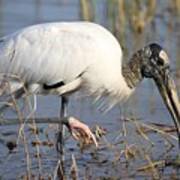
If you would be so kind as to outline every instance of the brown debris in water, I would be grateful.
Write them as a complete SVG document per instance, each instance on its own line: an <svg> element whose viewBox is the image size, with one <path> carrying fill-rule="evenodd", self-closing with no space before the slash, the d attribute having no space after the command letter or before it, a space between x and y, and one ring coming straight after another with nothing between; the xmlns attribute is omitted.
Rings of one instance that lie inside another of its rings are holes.
<svg viewBox="0 0 180 180"><path fill-rule="evenodd" d="M16 141L8 141L6 144L6 146L9 150L9 152L12 152L17 146Z"/></svg>
<svg viewBox="0 0 180 180"><path fill-rule="evenodd" d="M31 143L33 147L36 146L46 146L50 147L54 146L54 142L48 141L41 141L35 140L37 141L32 141Z"/></svg>

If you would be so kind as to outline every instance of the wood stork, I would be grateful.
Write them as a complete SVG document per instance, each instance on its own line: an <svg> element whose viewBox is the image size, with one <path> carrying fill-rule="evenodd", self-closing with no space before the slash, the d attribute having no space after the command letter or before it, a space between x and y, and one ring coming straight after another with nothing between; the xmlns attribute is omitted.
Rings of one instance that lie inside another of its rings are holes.
<svg viewBox="0 0 180 180"><path fill-rule="evenodd" d="M153 78L174 121L177 131L180 140L180 106L174 83L170 76L168 56L160 45L154 43L146 46L135 53L127 64L122 67L122 51L118 42L115 38L109 31L97 24L86 22L71 22L67 23L63 22L59 23L52 23L40 24L28 27L0 39L0 73L4 75L11 75L20 77L25 87L32 93L49 94L54 94L62 97L61 118L68 117L63 119L63 123L68 127L71 132L75 129L81 133L85 133L90 138L97 144L93 134L87 126L76 119L72 117L67 116L67 101L70 94L81 89L85 93L98 99L100 97L107 97L111 105L126 100L132 93L140 82L145 78ZM15 91L15 96L18 97L23 94L22 86L16 82ZM58 140L62 140L62 135L61 133ZM9 83L13 85L13 80Z"/></svg>

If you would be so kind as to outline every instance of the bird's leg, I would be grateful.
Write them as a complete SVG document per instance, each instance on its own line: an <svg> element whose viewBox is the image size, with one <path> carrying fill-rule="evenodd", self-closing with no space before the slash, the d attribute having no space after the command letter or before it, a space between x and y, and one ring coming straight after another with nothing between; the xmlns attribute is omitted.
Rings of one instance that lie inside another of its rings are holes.
<svg viewBox="0 0 180 180"><path fill-rule="evenodd" d="M65 130L63 125L62 120L63 119L67 116L67 109L68 101L67 97L63 96L61 98L61 102L60 117L59 130L58 134L56 147L58 152L60 153L61 159L63 161L65 160L64 155L64 138Z"/></svg>
<svg viewBox="0 0 180 180"><path fill-rule="evenodd" d="M61 105L60 114L59 131L57 137L56 148L57 150L60 154L60 165L59 165L57 173L60 179L64 179L64 174L65 170L64 163L65 159L64 150L64 138L65 130L64 125L62 121L62 119L64 119L67 115L67 111L68 99L66 97L62 96L61 99Z"/></svg>

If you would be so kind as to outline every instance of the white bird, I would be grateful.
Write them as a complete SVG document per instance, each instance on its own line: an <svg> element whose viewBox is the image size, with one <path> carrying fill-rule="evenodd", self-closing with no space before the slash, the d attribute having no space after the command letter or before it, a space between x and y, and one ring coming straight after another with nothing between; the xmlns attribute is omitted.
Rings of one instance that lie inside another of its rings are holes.
<svg viewBox="0 0 180 180"><path fill-rule="evenodd" d="M49 94L54 94L62 97L61 118L65 117L66 121L62 121L67 125L71 132L75 129L82 134L84 133L97 144L93 134L87 126L73 117L68 117L66 112L68 96L72 93L79 90L97 99L104 97L109 99L109 105L125 101L132 93L137 85L141 82L144 77L154 79L158 87L166 105L173 119L177 129L178 137L180 137L180 107L178 98L173 81L170 77L169 72L169 61L166 52L157 44L151 44L146 46L135 53L127 64L122 67L122 50L116 38L107 30L101 26L93 23L85 22L71 22L67 23L52 23L40 24L28 27L0 39L0 73L5 77L9 76L14 77L18 77L22 81L11 80L10 85L15 91L14 93L17 98L23 94L23 85L32 93ZM58 140L62 140L62 135L61 133Z"/></svg>

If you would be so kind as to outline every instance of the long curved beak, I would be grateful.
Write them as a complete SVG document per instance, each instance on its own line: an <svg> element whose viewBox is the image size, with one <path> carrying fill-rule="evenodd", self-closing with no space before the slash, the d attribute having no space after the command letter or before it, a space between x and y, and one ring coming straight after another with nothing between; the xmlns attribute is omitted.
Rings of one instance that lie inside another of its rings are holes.
<svg viewBox="0 0 180 180"><path fill-rule="evenodd" d="M159 77L155 77L154 79L162 97L166 106L168 109L171 115L174 122L175 126L177 130L177 132L179 143L179 148L180 146L180 104L177 93L176 89L175 84L170 74L169 69L165 69L167 70L162 70L158 76Z"/></svg>

